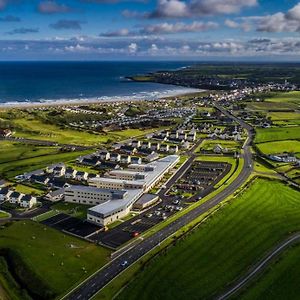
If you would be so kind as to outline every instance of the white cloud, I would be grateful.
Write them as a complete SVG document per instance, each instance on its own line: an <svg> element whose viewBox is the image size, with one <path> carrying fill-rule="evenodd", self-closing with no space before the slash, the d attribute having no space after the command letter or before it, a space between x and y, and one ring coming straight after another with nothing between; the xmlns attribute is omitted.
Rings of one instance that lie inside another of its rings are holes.
<svg viewBox="0 0 300 300"><path fill-rule="evenodd" d="M128 50L130 54L135 54L136 53L138 49L138 45L136 43L132 43L128 46Z"/></svg>
<svg viewBox="0 0 300 300"><path fill-rule="evenodd" d="M192 16L219 15L217 14L230 14L237 13L243 8L248 7L252 7L257 5L257 0L193 0L190 2L186 2L178 0L158 0L158 4L156 9L148 16L154 18L174 18Z"/></svg>
<svg viewBox="0 0 300 300"><path fill-rule="evenodd" d="M240 27L240 24L232 20L228 19L226 19L224 23L227 27L235 29Z"/></svg>
<svg viewBox="0 0 300 300"><path fill-rule="evenodd" d="M166 23L168 22L152 25L147 26L143 28L142 28L141 32L145 34L169 34L187 32L199 32L218 28L218 24L213 22L206 22L208 23L194 21L196 22L194 22L190 24L188 24L180 22L174 23Z"/></svg>

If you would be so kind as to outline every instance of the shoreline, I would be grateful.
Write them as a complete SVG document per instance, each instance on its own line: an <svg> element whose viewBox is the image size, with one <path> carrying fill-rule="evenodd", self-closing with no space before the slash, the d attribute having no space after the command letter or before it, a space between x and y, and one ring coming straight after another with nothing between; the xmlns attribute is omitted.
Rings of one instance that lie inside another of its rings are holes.
<svg viewBox="0 0 300 300"><path fill-rule="evenodd" d="M75 106L97 104L103 105L111 103L116 103L146 101L153 101L162 99L166 99L172 97L176 97L183 96L191 94L204 92L206 90L201 89L182 87L173 89L175 90L167 90L163 92L154 92L148 93L148 95L142 96L143 92L139 95L125 96L106 96L86 98L69 99L46 100L27 102L8 102L0 103L0 110L13 109L41 108L46 107Z"/></svg>

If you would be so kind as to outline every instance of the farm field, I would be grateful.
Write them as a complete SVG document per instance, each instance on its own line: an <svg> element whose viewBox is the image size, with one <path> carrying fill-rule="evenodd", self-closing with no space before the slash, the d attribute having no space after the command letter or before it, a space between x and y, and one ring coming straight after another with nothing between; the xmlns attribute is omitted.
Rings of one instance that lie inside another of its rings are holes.
<svg viewBox="0 0 300 300"><path fill-rule="evenodd" d="M294 103L290 103L274 102L269 101L271 102L263 101L265 102L252 102L247 105L247 109L251 110L262 111L274 111L287 112L292 111L298 108L298 105Z"/></svg>
<svg viewBox="0 0 300 300"><path fill-rule="evenodd" d="M273 123L274 124L278 126L285 126L300 125L300 113L292 112L270 112L272 113L268 113L267 117L271 119Z"/></svg>
<svg viewBox="0 0 300 300"><path fill-rule="evenodd" d="M53 299L57 296L65 292L76 283L89 275L108 261L109 251L100 247L61 233L60 232L32 221L20 221L15 223L11 223L5 226L0 229L0 256L3 264L8 258L15 267L15 272L25 288L29 290L29 294L34 295L36 299ZM4 278L0 276L0 280L1 286L13 285L13 282L2 282ZM5 292L12 293L20 294L21 290L14 290Z"/></svg>
<svg viewBox="0 0 300 300"><path fill-rule="evenodd" d="M300 92L298 91L291 91L293 92L276 93L272 93L270 96L272 97L268 97L264 100L268 102L281 103L290 103L299 104L300 102Z"/></svg>
<svg viewBox="0 0 300 300"><path fill-rule="evenodd" d="M280 299L291 300L298 299L300 292L300 287L298 279L300 278L300 244L288 249L275 260L272 263L257 279L253 281L245 291L232 299L239 300L250 300L254 299L275 300L282 300Z"/></svg>
<svg viewBox="0 0 300 300"><path fill-rule="evenodd" d="M300 141L294 140L287 140L283 141L279 141L269 142L257 144L257 146L261 152L263 152L265 154L276 154L286 152L294 153L297 154L297 153L300 154Z"/></svg>
<svg viewBox="0 0 300 300"><path fill-rule="evenodd" d="M18 175L45 167L50 164L58 162L65 162L73 160L79 156L92 152L90 150L79 152L59 152L57 148L53 147L41 147L26 145L18 143L14 143L4 142L4 143L0 141L0 146L4 145L4 148L1 147L0 154L0 175L7 179L14 179L15 176Z"/></svg>
<svg viewBox="0 0 300 300"><path fill-rule="evenodd" d="M228 283L240 277L250 265L254 263L276 244L292 232L300 229L300 203L299 192L277 181L272 181L261 179L256 179L249 188L215 214L183 240L179 241L172 247L152 261L120 294L116 299L211 299L223 291Z"/></svg>
<svg viewBox="0 0 300 300"><path fill-rule="evenodd" d="M300 139L300 126L294 126L292 127L276 127L264 129L258 128L256 131L257 135L256 133L255 142L257 143L261 143L273 141L293 140Z"/></svg>

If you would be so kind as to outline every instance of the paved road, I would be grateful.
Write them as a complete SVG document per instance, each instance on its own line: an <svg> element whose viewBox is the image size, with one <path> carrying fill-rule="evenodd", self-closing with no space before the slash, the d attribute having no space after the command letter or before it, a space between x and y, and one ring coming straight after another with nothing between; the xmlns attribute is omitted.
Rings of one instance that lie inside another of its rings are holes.
<svg viewBox="0 0 300 300"><path fill-rule="evenodd" d="M241 124L248 132L248 138L244 146L244 154L242 154L245 162L242 170L237 178L228 186L222 191L211 199L182 216L148 238L142 241L128 251L112 261L101 269L64 297L64 299L89 299L129 266L136 262L140 258L157 246L164 240L176 232L184 226L188 224L201 215L217 205L229 196L233 194L247 180L251 173L252 169L252 157L250 149L250 145L253 136L252 129L249 125L232 116L222 108L216 105L216 108L220 110L226 115L231 117ZM120 265L125 261L127 262L126 266Z"/></svg>
<svg viewBox="0 0 300 300"><path fill-rule="evenodd" d="M271 251L260 261L252 268L251 269L247 275L243 277L239 280L226 292L217 298L217 300L224 300L229 298L234 294L237 292L247 284L254 277L265 269L272 259L282 252L287 248L293 244L300 241L300 233L296 233L285 240L278 245Z"/></svg>

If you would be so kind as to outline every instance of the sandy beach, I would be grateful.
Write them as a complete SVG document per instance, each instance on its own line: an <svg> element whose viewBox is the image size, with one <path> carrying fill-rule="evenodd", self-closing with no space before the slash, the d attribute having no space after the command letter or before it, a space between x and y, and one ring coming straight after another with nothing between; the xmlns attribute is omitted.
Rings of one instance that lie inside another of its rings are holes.
<svg viewBox="0 0 300 300"><path fill-rule="evenodd" d="M32 108L53 107L66 106L70 107L75 106L90 104L101 104L106 105L113 102L118 103L132 101L150 101L172 97L177 97L197 93L205 91L201 89L187 88L183 87L177 89L171 90L167 90L164 92L145 93L145 96L141 92L139 95L125 96L115 96L105 97L107 96L88 98L66 99L47 100L43 100L30 102L29 101L23 102L8 102L0 103L0 109L3 110L15 108Z"/></svg>

